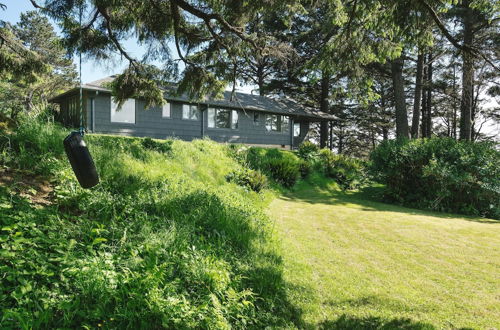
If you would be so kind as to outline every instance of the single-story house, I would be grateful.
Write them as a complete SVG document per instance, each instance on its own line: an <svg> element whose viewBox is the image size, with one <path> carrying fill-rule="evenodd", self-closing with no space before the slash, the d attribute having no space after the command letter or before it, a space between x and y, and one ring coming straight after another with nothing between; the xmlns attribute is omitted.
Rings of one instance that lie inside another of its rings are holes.
<svg viewBox="0 0 500 330"><path fill-rule="evenodd" d="M183 96L174 96L166 87L165 92L166 105L145 109L145 102L139 99L128 99L120 110L113 100L110 89L105 84L113 80L112 76L94 82L82 85L84 114L83 119L85 129L89 132L158 138L163 139L171 137L189 141L198 138L208 137L214 141L286 148L294 148L303 141L308 133L311 122L332 121L334 116L318 112L300 105L292 100L284 98L271 98L252 94L236 93L231 101L231 92L224 92L224 99L210 99L194 102ZM51 101L59 104L60 110L57 120L67 126L78 127L80 122L79 105L79 86L54 97Z"/></svg>

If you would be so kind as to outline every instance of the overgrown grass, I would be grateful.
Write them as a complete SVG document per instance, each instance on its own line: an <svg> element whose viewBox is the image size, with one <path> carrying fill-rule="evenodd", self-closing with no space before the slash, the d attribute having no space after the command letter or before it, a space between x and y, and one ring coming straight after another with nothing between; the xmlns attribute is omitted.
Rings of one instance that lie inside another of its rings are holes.
<svg viewBox="0 0 500 330"><path fill-rule="evenodd" d="M44 207L31 203L8 186L0 187L0 243L2 247L0 258L1 287L0 294L0 328L104 327L111 328L239 328L273 326L290 326L294 311L286 299L282 277L282 268L270 222L263 210L274 195L266 189L258 193L226 181L226 175L242 166L228 156L226 147L208 140L163 142L132 138L91 135L85 137L98 168L102 184L91 190L83 190L78 186L68 162L63 154L62 141L67 131L56 126L33 122L25 124L10 134L4 132L0 138L1 162L4 166L42 175L52 180L55 186L54 205Z"/></svg>
<svg viewBox="0 0 500 330"><path fill-rule="evenodd" d="M500 221L411 209L374 201L382 196L382 187L372 187L359 192L344 192L317 174L309 178L314 184L303 182L271 204L270 211L281 234L285 267L285 278L290 288L291 302L299 307L303 328L344 329L500 329L500 306L498 270L500 266Z"/></svg>

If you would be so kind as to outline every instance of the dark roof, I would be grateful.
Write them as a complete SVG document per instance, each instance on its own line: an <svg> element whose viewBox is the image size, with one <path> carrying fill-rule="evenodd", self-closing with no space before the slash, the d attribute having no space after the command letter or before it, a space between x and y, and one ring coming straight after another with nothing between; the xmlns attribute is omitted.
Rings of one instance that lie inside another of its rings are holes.
<svg viewBox="0 0 500 330"><path fill-rule="evenodd" d="M294 115L319 120L333 120L338 118L333 115L324 113L311 108L303 106L289 98L283 97L278 98L235 92L232 101L231 97L232 92L228 91L224 92L223 99L218 99L210 98L194 102L186 95L174 96L175 86L165 88L166 92L165 98L168 100L204 104L211 106L215 106L235 108L287 115ZM113 80L115 76L111 76L82 85L83 90L90 90L106 92L112 92L104 86ZM65 95L77 90L78 88L73 89L51 99L54 101Z"/></svg>

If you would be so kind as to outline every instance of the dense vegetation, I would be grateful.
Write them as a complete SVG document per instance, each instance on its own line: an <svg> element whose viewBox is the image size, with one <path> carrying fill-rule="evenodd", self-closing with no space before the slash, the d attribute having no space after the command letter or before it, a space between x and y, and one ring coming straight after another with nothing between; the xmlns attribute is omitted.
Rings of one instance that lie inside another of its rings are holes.
<svg viewBox="0 0 500 330"><path fill-rule="evenodd" d="M13 183L0 186L0 243L2 247L0 258L1 287L0 294L0 327L93 327L192 327L224 328L258 327L289 324L292 317L284 296L280 260L268 217L262 212L272 193L265 190L259 193L227 181L227 175L243 167L227 155L225 146L206 140L186 142L90 135L85 138L96 161L102 184L91 191L79 188L63 152L62 139L68 133L56 125L34 122L23 124L13 132L1 132L1 162L7 175L16 176ZM41 206L29 198L33 187L24 192L21 183L42 174L55 188L49 199L51 205Z"/></svg>
<svg viewBox="0 0 500 330"><path fill-rule="evenodd" d="M387 141L378 146L371 155L372 169L380 181L386 185L385 195L389 201L409 205L414 207L476 215L500 219L500 152L495 149L495 145L490 143L482 143L460 142L452 139L435 138L429 139Z"/></svg>

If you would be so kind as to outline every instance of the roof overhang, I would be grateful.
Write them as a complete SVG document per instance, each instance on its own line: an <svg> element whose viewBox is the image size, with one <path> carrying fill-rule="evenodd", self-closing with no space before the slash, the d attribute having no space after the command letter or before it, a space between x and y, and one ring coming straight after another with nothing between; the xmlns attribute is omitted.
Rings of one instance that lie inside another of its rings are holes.
<svg viewBox="0 0 500 330"><path fill-rule="evenodd" d="M60 102L60 100L70 95L75 93L79 93L80 87L74 87L48 100L50 102L56 103ZM105 93L111 93L111 90L104 88L96 86L86 85L81 85L82 91L102 92Z"/></svg>

